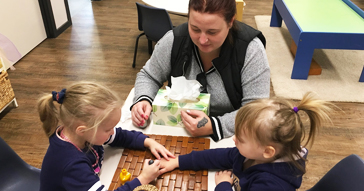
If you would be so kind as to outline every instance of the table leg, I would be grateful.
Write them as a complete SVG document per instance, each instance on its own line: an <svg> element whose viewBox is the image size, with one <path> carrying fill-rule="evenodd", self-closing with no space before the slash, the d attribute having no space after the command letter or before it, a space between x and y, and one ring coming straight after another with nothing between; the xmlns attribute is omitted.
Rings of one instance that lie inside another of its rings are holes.
<svg viewBox="0 0 364 191"><path fill-rule="evenodd" d="M360 77L359 82L364 82L364 66Z"/></svg>
<svg viewBox="0 0 364 191"><path fill-rule="evenodd" d="M276 6L276 0L274 0L274 2L272 10L271 19L270 26L273 27L281 27L282 23L282 17L279 12Z"/></svg>
<svg viewBox="0 0 364 191"><path fill-rule="evenodd" d="M300 41L297 47L296 57L295 58L292 72L291 77L291 79L305 79L305 81L308 77L309 72L312 58L314 50L314 48L310 47L308 43L310 42L307 42L307 43L303 40L301 41Z"/></svg>
<svg viewBox="0 0 364 191"><path fill-rule="evenodd" d="M13 101L15 107L18 107L18 104L16 98L14 98Z"/></svg>
<svg viewBox="0 0 364 191"><path fill-rule="evenodd" d="M322 71L322 69L318 63L313 59L312 58L309 72L309 75L320 75ZM293 40L292 39L291 44L290 50L293 55L296 56L297 48L297 46Z"/></svg>

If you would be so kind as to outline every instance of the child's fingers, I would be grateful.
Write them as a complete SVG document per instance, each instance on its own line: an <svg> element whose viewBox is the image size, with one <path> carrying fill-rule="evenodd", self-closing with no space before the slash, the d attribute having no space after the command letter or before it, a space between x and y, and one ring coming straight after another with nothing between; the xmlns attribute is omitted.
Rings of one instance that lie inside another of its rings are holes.
<svg viewBox="0 0 364 191"><path fill-rule="evenodd" d="M147 159L144 161L144 165L143 169L149 169L155 172L159 171L160 165L160 161L158 160L154 160L153 163L149 164L149 163L151 160L152 159Z"/></svg>
<svg viewBox="0 0 364 191"><path fill-rule="evenodd" d="M143 166L145 166L143 168L148 165L150 164L148 164L151 159L145 159L144 162Z"/></svg>
<svg viewBox="0 0 364 191"><path fill-rule="evenodd" d="M168 161L169 161L168 155L164 152L160 152L160 153L163 157L164 158Z"/></svg>
<svg viewBox="0 0 364 191"><path fill-rule="evenodd" d="M231 175L233 173L229 170L224 170L224 174L225 173L229 175Z"/></svg>
<svg viewBox="0 0 364 191"><path fill-rule="evenodd" d="M223 170L221 171L217 171L215 174L215 176L223 175L224 174L230 175L233 173L229 170Z"/></svg>
<svg viewBox="0 0 364 191"><path fill-rule="evenodd" d="M171 152L167 150L167 153L170 158L175 158L175 157Z"/></svg>
<svg viewBox="0 0 364 191"><path fill-rule="evenodd" d="M154 160L153 164L150 164L156 166L160 166L160 160Z"/></svg>
<svg viewBox="0 0 364 191"><path fill-rule="evenodd" d="M161 158L158 151L157 151L153 149L154 150L151 150L152 153L159 161Z"/></svg>
<svg viewBox="0 0 364 191"><path fill-rule="evenodd" d="M169 151L170 150L164 149L161 153L164 158L168 161L169 161L169 157L174 158L176 157Z"/></svg>
<svg viewBox="0 0 364 191"><path fill-rule="evenodd" d="M165 168L161 168L163 169L160 169L160 174L163 174L169 171Z"/></svg>

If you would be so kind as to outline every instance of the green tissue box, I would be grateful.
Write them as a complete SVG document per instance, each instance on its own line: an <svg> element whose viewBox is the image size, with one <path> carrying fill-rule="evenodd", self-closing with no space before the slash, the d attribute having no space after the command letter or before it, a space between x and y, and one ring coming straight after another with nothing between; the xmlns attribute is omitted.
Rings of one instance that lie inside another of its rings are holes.
<svg viewBox="0 0 364 191"><path fill-rule="evenodd" d="M157 125L178 126L182 127L184 126L181 120L181 111L188 110L198 110L202 111L208 115L209 115L210 94L201 93L197 98L196 102L189 101L187 102L175 102L167 100L167 91L164 89L159 89L159 90L154 100L152 105L153 111L153 123Z"/></svg>

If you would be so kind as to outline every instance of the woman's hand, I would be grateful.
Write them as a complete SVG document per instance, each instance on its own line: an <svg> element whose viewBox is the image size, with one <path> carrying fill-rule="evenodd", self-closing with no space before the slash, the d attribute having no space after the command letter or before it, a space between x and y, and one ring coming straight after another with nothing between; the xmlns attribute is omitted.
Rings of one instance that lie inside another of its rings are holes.
<svg viewBox="0 0 364 191"><path fill-rule="evenodd" d="M134 105L132 108L131 113L132 121L135 126L140 127L144 126L150 115L152 110L152 108L149 102L145 100L142 100Z"/></svg>
<svg viewBox="0 0 364 191"><path fill-rule="evenodd" d="M233 179L231 177L232 172L228 170L223 170L225 171L220 171L215 173L215 181L216 185L217 185L222 182L229 182L231 184L233 183Z"/></svg>
<svg viewBox="0 0 364 191"><path fill-rule="evenodd" d="M161 155L167 160L169 160L169 157L174 158L176 157L162 145L157 142L154 140L150 138L146 138L144 142L144 146L149 148L151 152L157 159L161 159Z"/></svg>
<svg viewBox="0 0 364 191"><path fill-rule="evenodd" d="M137 177L142 185L150 183L152 181L160 175L160 170L159 172L160 166L160 162L159 160L155 160L154 163L149 165L148 163L150 160L151 159L146 159L144 162L143 169L140 175Z"/></svg>
<svg viewBox="0 0 364 191"><path fill-rule="evenodd" d="M161 159L160 162L160 174L161 174L174 170L174 169L179 167L179 163L178 156L177 158L171 159L169 161L165 159Z"/></svg>
<svg viewBox="0 0 364 191"><path fill-rule="evenodd" d="M181 111L181 118L184 125L186 129L191 135L195 137L200 136L204 136L208 135L213 134L212 125L210 119L204 112L196 110L187 110L185 111Z"/></svg>

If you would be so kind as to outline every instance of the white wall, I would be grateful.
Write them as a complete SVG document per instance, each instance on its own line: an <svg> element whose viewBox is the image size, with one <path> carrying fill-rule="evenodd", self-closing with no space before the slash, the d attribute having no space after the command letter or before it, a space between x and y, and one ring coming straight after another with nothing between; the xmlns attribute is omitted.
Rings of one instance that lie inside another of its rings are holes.
<svg viewBox="0 0 364 191"><path fill-rule="evenodd" d="M52 9L55 22L57 30L60 27L68 21L66 7L64 1L65 0L50 0Z"/></svg>
<svg viewBox="0 0 364 191"><path fill-rule="evenodd" d="M22 58L25 55L40 43L47 38L46 32L44 26L38 0L0 0L0 33L8 38L15 46L20 53ZM16 63L6 59L4 61L7 68ZM0 55L5 54L1 50L2 45L0 43Z"/></svg>

